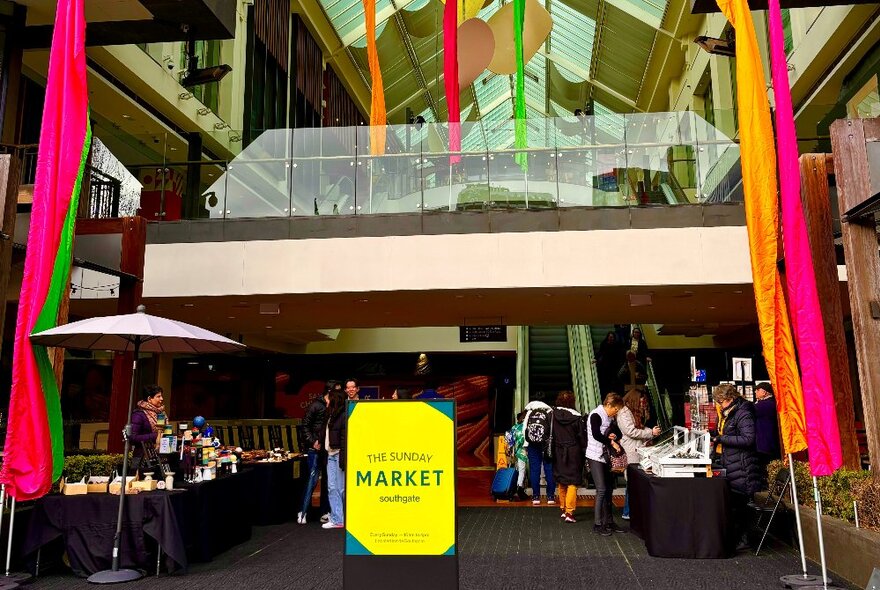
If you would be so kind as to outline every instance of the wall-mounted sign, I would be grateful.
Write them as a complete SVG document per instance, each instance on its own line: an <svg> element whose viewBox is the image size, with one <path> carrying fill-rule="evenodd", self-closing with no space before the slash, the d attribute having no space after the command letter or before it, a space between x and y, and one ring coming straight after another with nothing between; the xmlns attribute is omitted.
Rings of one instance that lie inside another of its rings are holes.
<svg viewBox="0 0 880 590"><path fill-rule="evenodd" d="M507 342L507 331L506 326L500 325L484 325L482 326L460 326L460 342L464 343L483 342Z"/></svg>
<svg viewBox="0 0 880 590"><path fill-rule="evenodd" d="M456 588L458 579L456 540L455 404L453 400L365 400L349 402L346 441L346 480L344 585L346 589L387 587L410 588Z"/></svg>

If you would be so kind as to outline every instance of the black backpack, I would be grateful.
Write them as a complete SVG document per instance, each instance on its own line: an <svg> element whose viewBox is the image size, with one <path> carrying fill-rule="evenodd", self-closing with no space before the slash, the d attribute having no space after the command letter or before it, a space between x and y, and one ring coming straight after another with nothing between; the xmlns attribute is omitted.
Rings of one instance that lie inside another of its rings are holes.
<svg viewBox="0 0 880 590"><path fill-rule="evenodd" d="M542 444L547 441L550 435L552 412L551 410L542 408L530 411L524 426L524 437L529 444Z"/></svg>

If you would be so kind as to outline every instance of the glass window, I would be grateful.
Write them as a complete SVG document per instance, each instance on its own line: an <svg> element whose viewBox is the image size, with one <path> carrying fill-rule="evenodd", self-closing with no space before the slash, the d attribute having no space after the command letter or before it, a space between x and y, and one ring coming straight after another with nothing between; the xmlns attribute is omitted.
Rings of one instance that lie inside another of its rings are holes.
<svg viewBox="0 0 880 590"><path fill-rule="evenodd" d="M877 75L871 77L868 81L847 103L847 115L851 118L874 118L880 116L880 94L878 94L878 84Z"/></svg>

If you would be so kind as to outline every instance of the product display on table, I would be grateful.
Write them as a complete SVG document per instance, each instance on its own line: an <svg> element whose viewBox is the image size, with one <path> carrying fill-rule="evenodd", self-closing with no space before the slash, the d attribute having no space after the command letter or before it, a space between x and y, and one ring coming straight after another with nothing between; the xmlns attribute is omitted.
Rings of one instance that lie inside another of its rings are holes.
<svg viewBox="0 0 880 590"><path fill-rule="evenodd" d="M641 464L644 469L660 477L694 477L698 475L711 476L711 452L710 435L707 431L689 429L677 426L661 434L640 450Z"/></svg>

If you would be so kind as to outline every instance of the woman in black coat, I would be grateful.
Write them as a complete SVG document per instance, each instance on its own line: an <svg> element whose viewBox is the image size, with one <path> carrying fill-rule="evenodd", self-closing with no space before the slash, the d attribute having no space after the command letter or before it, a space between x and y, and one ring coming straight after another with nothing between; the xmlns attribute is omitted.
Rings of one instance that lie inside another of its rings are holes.
<svg viewBox="0 0 880 590"><path fill-rule="evenodd" d="M750 496L761 489L761 462L757 454L756 441L755 408L753 404L741 396L734 386L726 384L715 387L713 391L713 400L721 405L722 413L715 444L716 453L720 453L722 467L726 470L726 477L733 491Z"/></svg>
<svg viewBox="0 0 880 590"><path fill-rule="evenodd" d="M742 397L734 385L724 384L715 387L712 395L714 401L722 407L717 437L714 441L716 454L720 455L721 465L726 471L726 476L732 492L731 496L734 526L740 537L737 550L750 547L747 536L749 514L746 506L754 494L761 489L763 466L756 449L755 405Z"/></svg>
<svg viewBox="0 0 880 590"><path fill-rule="evenodd" d="M552 451L553 473L557 488L557 495L562 513L561 517L567 522L572 523L576 522L573 515L576 507L577 495L577 488L582 484L586 442L584 437L583 418L574 408L575 402L574 394L570 391L563 391L557 397L556 408L552 413L552 430L553 446Z"/></svg>

